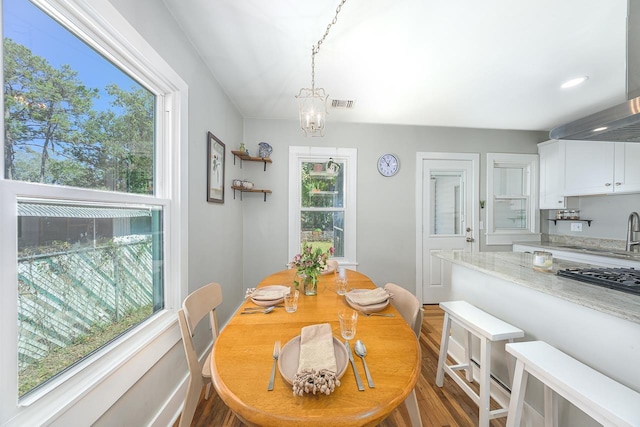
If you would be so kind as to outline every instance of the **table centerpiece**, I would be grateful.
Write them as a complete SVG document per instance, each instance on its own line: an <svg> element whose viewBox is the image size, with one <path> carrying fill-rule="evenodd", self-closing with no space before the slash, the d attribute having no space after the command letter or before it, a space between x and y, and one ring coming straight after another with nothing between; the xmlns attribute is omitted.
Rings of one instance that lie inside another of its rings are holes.
<svg viewBox="0 0 640 427"><path fill-rule="evenodd" d="M301 283L305 295L317 295L317 290L318 277L322 271L327 265L327 259L334 254L334 248L330 247L326 252L318 247L314 249L312 245L305 243L303 245L301 253L294 256L291 266L297 268L297 275L293 282L298 289Z"/></svg>

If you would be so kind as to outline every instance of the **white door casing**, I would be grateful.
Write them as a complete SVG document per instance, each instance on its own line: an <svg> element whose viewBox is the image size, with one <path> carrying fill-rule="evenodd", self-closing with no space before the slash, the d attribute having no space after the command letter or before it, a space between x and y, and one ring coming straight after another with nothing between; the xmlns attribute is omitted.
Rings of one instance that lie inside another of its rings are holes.
<svg viewBox="0 0 640 427"><path fill-rule="evenodd" d="M479 241L479 153L440 153L418 152L416 159L416 294L423 304L439 302L448 299L449 289L445 284L449 283L450 263L442 265L439 259L431 255L434 251L445 250L478 251Z"/></svg>

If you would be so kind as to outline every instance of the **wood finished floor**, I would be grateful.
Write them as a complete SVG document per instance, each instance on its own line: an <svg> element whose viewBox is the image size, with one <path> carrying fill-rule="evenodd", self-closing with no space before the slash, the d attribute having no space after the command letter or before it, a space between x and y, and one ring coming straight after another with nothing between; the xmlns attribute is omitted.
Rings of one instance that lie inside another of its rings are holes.
<svg viewBox="0 0 640 427"><path fill-rule="evenodd" d="M444 387L440 388L435 385L435 380L444 312L436 305L426 305L420 340L422 355L422 369L416 388L416 394L421 415L423 426L436 427L470 427L478 425L478 408L466 394L449 378L445 376ZM204 401L204 391L195 413L192 427L242 427L246 425L238 420L212 389L211 397ZM396 409L378 427L412 427L404 404ZM506 418L491 420L490 427L505 427ZM177 421L173 427L179 426Z"/></svg>

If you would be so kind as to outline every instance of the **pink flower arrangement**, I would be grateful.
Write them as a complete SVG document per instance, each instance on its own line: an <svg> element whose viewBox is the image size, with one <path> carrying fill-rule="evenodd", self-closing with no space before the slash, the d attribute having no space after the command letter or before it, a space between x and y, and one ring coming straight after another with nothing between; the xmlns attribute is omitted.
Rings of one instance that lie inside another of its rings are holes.
<svg viewBox="0 0 640 427"><path fill-rule="evenodd" d="M324 253L321 248L314 248L309 244L304 243L300 254L295 255L290 265L297 268L299 275L310 278L315 285L317 282L317 277L327 264L327 259L334 254L335 249L331 247ZM297 279L294 283L299 286Z"/></svg>

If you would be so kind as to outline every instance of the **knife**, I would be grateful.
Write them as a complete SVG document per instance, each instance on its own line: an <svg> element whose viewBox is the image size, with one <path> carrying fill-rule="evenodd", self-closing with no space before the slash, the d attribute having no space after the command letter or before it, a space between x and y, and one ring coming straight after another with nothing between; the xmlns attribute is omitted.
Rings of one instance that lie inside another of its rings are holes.
<svg viewBox="0 0 640 427"><path fill-rule="evenodd" d="M260 310L264 310L269 307L271 307L272 306L260 306L256 307L247 307L242 310L245 311L249 311ZM283 307L283 305L273 305L272 307Z"/></svg>
<svg viewBox="0 0 640 427"><path fill-rule="evenodd" d="M345 341L345 346L347 350L348 356L352 366L359 391L363 391L365 390L358 372L356 366L350 346L348 341Z"/></svg>

